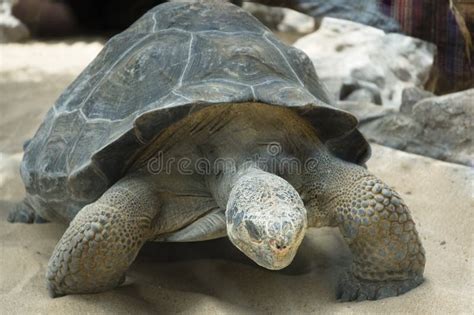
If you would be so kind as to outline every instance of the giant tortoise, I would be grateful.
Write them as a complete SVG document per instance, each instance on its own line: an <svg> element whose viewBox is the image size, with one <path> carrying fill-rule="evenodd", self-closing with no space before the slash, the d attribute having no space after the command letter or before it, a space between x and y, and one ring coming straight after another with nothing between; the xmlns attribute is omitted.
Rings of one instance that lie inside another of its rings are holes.
<svg viewBox="0 0 474 315"><path fill-rule="evenodd" d="M367 171L364 165L370 154L370 147L358 130L356 117L333 107L307 55L278 41L271 32L245 11L229 3L166 3L152 9L124 32L112 38L96 58L63 93L49 111L34 137L26 144L21 173L27 192L25 199L10 214L10 222L26 222L46 220L67 222L69 226L54 250L45 275L51 296L109 290L121 284L129 267L146 241L180 242L203 241L227 236L236 247L260 266L269 269L280 269L290 265L308 227L338 226L354 257L350 268L340 279L339 296L342 300L377 299L401 294L419 285L423 280L425 257L413 220L406 205L395 191Z"/></svg>

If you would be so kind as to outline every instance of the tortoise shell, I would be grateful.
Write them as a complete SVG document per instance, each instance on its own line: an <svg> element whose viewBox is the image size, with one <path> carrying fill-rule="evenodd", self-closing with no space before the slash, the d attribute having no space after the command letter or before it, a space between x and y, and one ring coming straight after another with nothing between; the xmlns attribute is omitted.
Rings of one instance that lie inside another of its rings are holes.
<svg viewBox="0 0 474 315"><path fill-rule="evenodd" d="M337 156L348 161L362 164L369 156L369 145L357 129L357 119L350 114L330 106L330 101L308 57L302 52L281 42L255 18L240 8L229 3L215 4L165 3L151 10L126 30L112 38L94 60L62 94L47 114L36 134L25 147L21 173L27 192L26 201L41 214L41 209L49 209L47 219L71 220L80 208L94 201L126 173L135 156L156 136L171 124L207 106L226 103L259 102L292 108L313 125L324 144ZM57 218L51 218L51 213L57 213Z"/></svg>

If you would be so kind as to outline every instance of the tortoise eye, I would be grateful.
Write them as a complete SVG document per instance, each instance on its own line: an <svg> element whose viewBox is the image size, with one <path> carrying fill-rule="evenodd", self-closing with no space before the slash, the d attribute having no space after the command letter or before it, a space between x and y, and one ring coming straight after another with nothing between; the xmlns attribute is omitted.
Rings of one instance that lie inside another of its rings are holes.
<svg viewBox="0 0 474 315"><path fill-rule="evenodd" d="M257 228L253 222L247 220L246 222L245 220L245 226L249 235L253 240L260 241L261 239L261 235Z"/></svg>

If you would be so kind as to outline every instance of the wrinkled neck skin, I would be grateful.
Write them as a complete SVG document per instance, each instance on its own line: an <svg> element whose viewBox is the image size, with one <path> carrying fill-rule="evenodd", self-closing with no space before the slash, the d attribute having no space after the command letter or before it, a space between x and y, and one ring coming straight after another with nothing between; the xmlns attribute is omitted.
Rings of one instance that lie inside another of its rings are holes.
<svg viewBox="0 0 474 315"><path fill-rule="evenodd" d="M235 165L235 168L224 171L218 170L214 172L218 175L210 176L207 180L208 186L212 195L221 209L226 209L232 189L235 187L239 180L239 179L248 174L257 171L263 171L256 161L250 161L251 157L248 157L248 160L244 160L239 163Z"/></svg>
<svg viewBox="0 0 474 315"><path fill-rule="evenodd" d="M372 176L364 167L348 162L342 160L334 156L324 148L313 151L310 159L314 161L311 168L305 170L301 176L292 174L287 174L285 178L291 183L297 184L297 188L308 212L308 226L313 227L336 226L335 210L337 206L337 202L345 195L349 195L357 184L362 180Z"/></svg>

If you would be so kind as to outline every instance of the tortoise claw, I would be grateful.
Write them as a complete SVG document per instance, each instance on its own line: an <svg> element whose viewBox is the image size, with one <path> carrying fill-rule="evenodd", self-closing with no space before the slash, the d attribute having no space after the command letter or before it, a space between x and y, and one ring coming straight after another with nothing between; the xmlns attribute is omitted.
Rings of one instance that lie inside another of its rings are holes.
<svg viewBox="0 0 474 315"><path fill-rule="evenodd" d="M10 211L7 220L12 223L42 223L49 222L38 215L38 214L23 201L15 205Z"/></svg>
<svg viewBox="0 0 474 315"><path fill-rule="evenodd" d="M396 296L403 294L419 285L423 282L423 276L416 276L413 278L405 280L397 280L375 281L365 280L357 278L351 274L347 273L341 279L338 285L336 296L341 302L355 301L376 300Z"/></svg>

